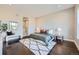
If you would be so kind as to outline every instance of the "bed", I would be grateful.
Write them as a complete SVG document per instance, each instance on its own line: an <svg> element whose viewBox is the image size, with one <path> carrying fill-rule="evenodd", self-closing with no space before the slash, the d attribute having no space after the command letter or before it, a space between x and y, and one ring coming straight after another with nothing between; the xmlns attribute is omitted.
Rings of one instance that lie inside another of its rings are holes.
<svg viewBox="0 0 79 59"><path fill-rule="evenodd" d="M51 41L54 40L54 36L50 34L40 33L34 33L30 35L30 38L33 38L37 40L40 40L46 43L47 46L48 44L48 43L51 39Z"/></svg>

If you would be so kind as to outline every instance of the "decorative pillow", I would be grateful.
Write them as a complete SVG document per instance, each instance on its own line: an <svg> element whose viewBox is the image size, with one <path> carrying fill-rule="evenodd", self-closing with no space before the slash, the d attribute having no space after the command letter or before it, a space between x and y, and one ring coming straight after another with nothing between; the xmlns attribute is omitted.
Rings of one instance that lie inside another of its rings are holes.
<svg viewBox="0 0 79 59"><path fill-rule="evenodd" d="M45 32L44 29L40 29L40 33L44 33Z"/></svg>
<svg viewBox="0 0 79 59"><path fill-rule="evenodd" d="M8 32L7 33L8 37L9 35L13 35L12 31Z"/></svg>
<svg viewBox="0 0 79 59"><path fill-rule="evenodd" d="M40 33L45 33L46 34L48 30L44 29L42 29L41 28Z"/></svg>
<svg viewBox="0 0 79 59"><path fill-rule="evenodd" d="M49 30L48 29L47 34L51 34L52 35L53 34L53 30L51 30L53 29Z"/></svg>

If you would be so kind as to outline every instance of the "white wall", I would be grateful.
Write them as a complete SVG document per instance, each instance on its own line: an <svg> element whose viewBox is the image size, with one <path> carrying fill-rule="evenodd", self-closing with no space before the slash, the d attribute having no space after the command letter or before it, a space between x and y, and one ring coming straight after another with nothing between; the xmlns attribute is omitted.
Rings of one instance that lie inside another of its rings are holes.
<svg viewBox="0 0 79 59"><path fill-rule="evenodd" d="M38 24L35 26L39 27L43 27L47 29L51 29L55 30L57 27L61 27L62 28L62 32L66 40L67 39L74 39L75 28L74 30L75 26L75 21L74 23L75 19L75 15L74 8L70 8L70 9L65 10L51 14L48 14L48 15L37 18L36 23Z"/></svg>
<svg viewBox="0 0 79 59"><path fill-rule="evenodd" d="M79 5L76 5L75 8L75 40L74 41L79 51Z"/></svg>

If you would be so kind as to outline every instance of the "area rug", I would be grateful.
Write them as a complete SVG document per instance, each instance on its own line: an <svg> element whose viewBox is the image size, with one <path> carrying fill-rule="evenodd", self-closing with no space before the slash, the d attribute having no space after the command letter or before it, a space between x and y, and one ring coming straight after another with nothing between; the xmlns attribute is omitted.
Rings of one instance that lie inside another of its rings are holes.
<svg viewBox="0 0 79 59"><path fill-rule="evenodd" d="M56 42L53 41L48 44L48 46L45 45L45 43L39 40L38 40L31 38L26 38L28 39L23 39L19 41L24 45L32 52L36 55L45 55L49 54L49 53L54 46L55 46Z"/></svg>

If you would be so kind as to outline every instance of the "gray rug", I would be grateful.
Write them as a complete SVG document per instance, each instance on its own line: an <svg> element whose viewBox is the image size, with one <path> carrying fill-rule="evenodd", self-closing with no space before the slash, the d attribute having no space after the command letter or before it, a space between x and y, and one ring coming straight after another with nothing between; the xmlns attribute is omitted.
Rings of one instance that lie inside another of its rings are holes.
<svg viewBox="0 0 79 59"><path fill-rule="evenodd" d="M23 39L19 41L24 45L31 51L36 55L47 55L55 45L57 43L53 41L52 42L51 41L47 47L45 44L45 43L39 40L38 40L31 38L26 38L28 39Z"/></svg>

